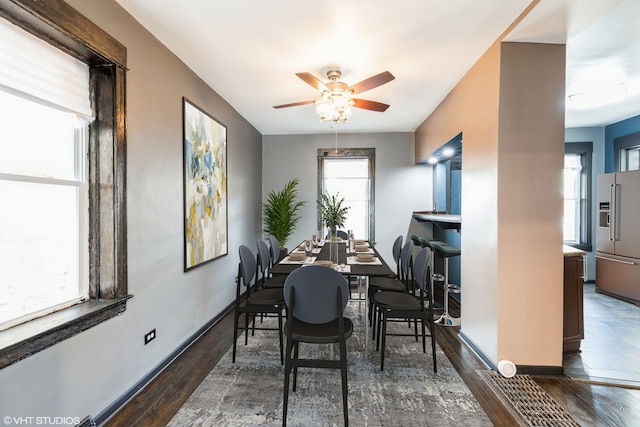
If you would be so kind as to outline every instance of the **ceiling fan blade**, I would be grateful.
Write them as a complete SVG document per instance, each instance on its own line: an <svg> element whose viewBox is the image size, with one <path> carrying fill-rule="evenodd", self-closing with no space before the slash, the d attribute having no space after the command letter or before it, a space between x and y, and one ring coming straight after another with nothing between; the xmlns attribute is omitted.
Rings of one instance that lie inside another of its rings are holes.
<svg viewBox="0 0 640 427"><path fill-rule="evenodd" d="M395 79L395 78L390 72L386 71L366 79L350 87L349 90L353 92L354 94L358 94L377 87L387 83Z"/></svg>
<svg viewBox="0 0 640 427"><path fill-rule="evenodd" d="M374 101L361 99L353 99L354 103L354 107L369 110L380 112L385 112L390 105Z"/></svg>
<svg viewBox="0 0 640 427"><path fill-rule="evenodd" d="M277 109L303 105L311 104L315 102L315 100L305 100L307 101L303 101L285 104L273 106L273 108Z"/></svg>
<svg viewBox="0 0 640 427"><path fill-rule="evenodd" d="M305 73L296 73L297 76L305 82L316 89L316 90L321 91L328 90L328 89L324 83L311 74L307 72L303 72Z"/></svg>

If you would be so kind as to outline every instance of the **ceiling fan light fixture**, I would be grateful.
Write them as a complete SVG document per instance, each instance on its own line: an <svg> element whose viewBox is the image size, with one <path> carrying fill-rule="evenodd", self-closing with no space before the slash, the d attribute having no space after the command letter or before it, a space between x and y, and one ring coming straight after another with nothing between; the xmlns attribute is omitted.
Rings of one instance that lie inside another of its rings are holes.
<svg viewBox="0 0 640 427"><path fill-rule="evenodd" d="M325 84L308 72L295 73L300 79L320 92L320 98L316 100L309 100L273 106L277 109L316 103L316 114L322 122L328 121L345 123L350 117L352 107L371 111L384 112L390 105L375 101L367 100L354 97L355 95L378 87L395 79L393 75L387 71L377 74L351 86L338 80L342 73L338 70L331 70L326 73L330 81Z"/></svg>
<svg viewBox="0 0 640 427"><path fill-rule="evenodd" d="M325 91L322 94L320 99L316 101L316 114L322 122L329 121L345 123L351 115L351 105L354 105L348 91L337 91L329 92Z"/></svg>

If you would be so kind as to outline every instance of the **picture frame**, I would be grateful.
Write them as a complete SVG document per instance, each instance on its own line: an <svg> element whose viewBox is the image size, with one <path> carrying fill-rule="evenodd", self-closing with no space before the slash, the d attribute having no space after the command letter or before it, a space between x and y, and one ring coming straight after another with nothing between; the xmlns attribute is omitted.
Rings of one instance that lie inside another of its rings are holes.
<svg viewBox="0 0 640 427"><path fill-rule="evenodd" d="M228 205L227 182L227 127L185 97L183 97L183 155L184 259L184 272L203 265L228 254Z"/></svg>

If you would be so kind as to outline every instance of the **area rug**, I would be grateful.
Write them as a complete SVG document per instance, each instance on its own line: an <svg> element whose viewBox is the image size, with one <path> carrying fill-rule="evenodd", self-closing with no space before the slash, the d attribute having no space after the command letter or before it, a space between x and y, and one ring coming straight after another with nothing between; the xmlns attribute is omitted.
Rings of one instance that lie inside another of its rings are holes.
<svg viewBox="0 0 640 427"><path fill-rule="evenodd" d="M358 303L350 302L345 313L354 323L354 334L348 341L348 382L349 422L351 426L418 426L457 427L492 426L491 422L439 347L437 353L438 372L434 374L429 342L425 355L420 344L410 337L388 337L384 371L380 371L380 355L371 341L365 354L363 316ZM284 369L280 364L277 334L271 331L256 331L254 336L250 336L248 345L244 346L244 335L238 338L236 364L231 364L231 349L207 376L169 423L169 427L220 426L229 427L252 426L282 426L283 381ZM290 392L287 424L291 426L342 426L343 422L340 371L331 369L299 369L297 392ZM320 351L325 356L339 348L327 345L306 347L300 346L301 357ZM396 324L393 328L407 328L407 324Z"/></svg>

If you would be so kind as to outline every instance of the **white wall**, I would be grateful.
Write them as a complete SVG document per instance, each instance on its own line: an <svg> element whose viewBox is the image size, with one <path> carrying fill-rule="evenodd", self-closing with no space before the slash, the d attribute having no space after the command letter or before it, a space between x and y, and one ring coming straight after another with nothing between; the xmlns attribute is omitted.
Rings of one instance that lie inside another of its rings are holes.
<svg viewBox="0 0 640 427"><path fill-rule="evenodd" d="M605 143L605 127L590 127L586 128L571 128L565 129L565 143L593 142L592 165L592 204L591 209L592 221L591 228L592 246L593 250L587 253L587 278L590 280L595 280L595 248L597 204L596 202L597 198L597 176L604 173Z"/></svg>
<svg viewBox="0 0 640 427"><path fill-rule="evenodd" d="M129 293L133 295L123 314L12 365L0 370L0 415L5 416L56 416L73 417L96 416L127 392L204 325L234 301L238 258L237 249L240 243L255 241L260 228L261 172L261 135L228 104L112 0L66 0L74 7L125 45L128 53L127 92L127 165L128 279ZM229 255L187 273L183 272L183 189L182 99L183 95L227 126L228 134ZM142 336L155 327L158 337L145 347Z"/></svg>
<svg viewBox="0 0 640 427"><path fill-rule="evenodd" d="M413 133L344 134L338 133L338 148L376 148L375 192L376 228L375 232L377 247L385 260L393 267L391 248L397 235L407 236L412 217L412 212L418 210L429 210L432 204L432 168L428 165L414 165L414 138ZM335 148L335 134L296 135L263 135L263 202L271 190L279 191L290 179L298 178L300 182L298 187L299 199L308 202L301 212L302 218L293 236L287 245L289 248L306 238L310 238L317 226L317 148ZM344 127L348 129L348 122Z"/></svg>

